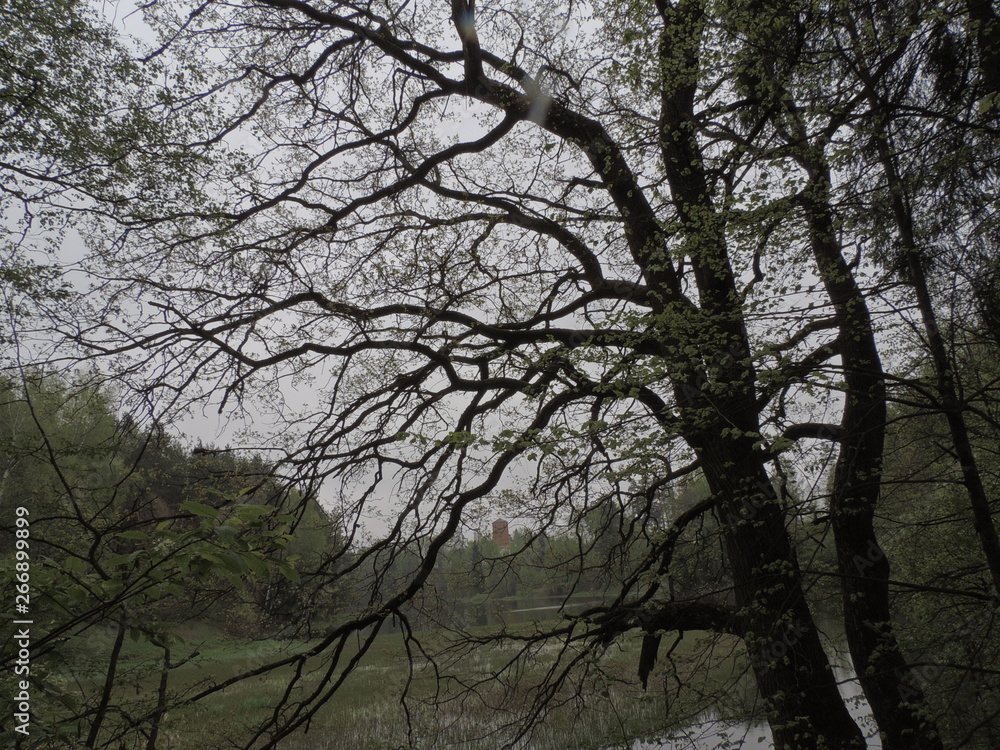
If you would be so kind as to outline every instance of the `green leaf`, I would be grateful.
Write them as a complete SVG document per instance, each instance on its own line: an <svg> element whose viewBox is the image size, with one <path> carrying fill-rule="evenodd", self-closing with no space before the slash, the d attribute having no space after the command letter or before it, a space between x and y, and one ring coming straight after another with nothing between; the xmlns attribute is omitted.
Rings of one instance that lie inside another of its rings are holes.
<svg viewBox="0 0 1000 750"><path fill-rule="evenodd" d="M167 595L181 597L186 594L186 590L183 585L176 583L168 583L163 585L160 587L162 594Z"/></svg>
<svg viewBox="0 0 1000 750"><path fill-rule="evenodd" d="M235 507L234 511L241 519L252 520L271 513L274 509L270 506L262 505L242 504Z"/></svg>
<svg viewBox="0 0 1000 750"><path fill-rule="evenodd" d="M268 564L262 559L252 555L247 555L243 557L243 561L248 568L259 577L266 577L268 572Z"/></svg>
<svg viewBox="0 0 1000 750"><path fill-rule="evenodd" d="M206 504L195 501L186 501L181 504L181 510L185 511L197 516L209 518L219 518L219 510Z"/></svg>
<svg viewBox="0 0 1000 750"><path fill-rule="evenodd" d="M89 565L83 560L77 557L66 557L61 563L63 570L72 573L81 573L85 572L89 569Z"/></svg>
<svg viewBox="0 0 1000 750"><path fill-rule="evenodd" d="M247 571L247 567L243 562L241 556L235 553L220 553L211 557L218 563L217 567L223 568L227 571L238 576L242 576Z"/></svg>
<svg viewBox="0 0 1000 750"><path fill-rule="evenodd" d="M295 567L287 563L281 563L278 567L279 573L285 578L291 582L297 584L301 583L301 577Z"/></svg>

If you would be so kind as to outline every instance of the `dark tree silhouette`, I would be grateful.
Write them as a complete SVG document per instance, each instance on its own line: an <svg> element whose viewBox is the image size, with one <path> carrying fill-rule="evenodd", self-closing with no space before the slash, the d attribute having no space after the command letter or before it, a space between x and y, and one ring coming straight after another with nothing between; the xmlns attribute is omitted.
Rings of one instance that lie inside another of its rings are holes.
<svg viewBox="0 0 1000 750"><path fill-rule="evenodd" d="M150 3L143 11L163 43L148 59L185 61L196 73L167 83L148 111L173 123L173 179L144 181L127 202L97 194L88 271L102 281L102 304L63 323L75 343L112 363L120 381L185 401L251 402L260 421L280 426L282 440L268 442L302 486L324 485L355 532L375 510L392 507L386 534L345 551L337 571L365 579L364 606L308 650L252 674L294 664L287 700L244 743L269 748L309 722L356 666L380 627L417 601L448 546L490 503L518 498L505 512L531 524L534 535L570 528L579 540L574 570L582 581L601 558L604 600L526 636L505 631L528 661L545 641L562 644L513 743L608 644L633 631L645 634L638 672L645 682L666 631L713 630L741 639L778 748L863 748L866 740L841 698L806 592L810 581L790 528L806 515L832 531L844 633L885 750L944 747L896 633L889 558L876 533L890 386L897 380L895 347L908 331L908 294L915 294L938 378L933 403L945 410L963 468L973 448L962 422L966 406L951 375L915 233L930 191L908 190L912 148L944 171L941 142L958 125L971 141L965 170L985 186L995 179L994 13L987 4L728 2L442 5L259 0L226 4ZM715 591L670 582L677 549L706 544L721 534L726 569ZM827 493L789 493L787 465L812 453L836 456ZM997 542L986 492L974 465L965 474L986 561L995 564ZM963 50L967 96L934 99L947 37ZM682 510L662 508L679 479L701 477L708 493ZM958 212L952 234L971 241L989 232ZM295 693L306 664L327 670L323 685ZM366 636L358 657L343 655L348 638ZM310 398L299 404L288 394L305 382ZM206 697L241 677L205 689Z"/></svg>

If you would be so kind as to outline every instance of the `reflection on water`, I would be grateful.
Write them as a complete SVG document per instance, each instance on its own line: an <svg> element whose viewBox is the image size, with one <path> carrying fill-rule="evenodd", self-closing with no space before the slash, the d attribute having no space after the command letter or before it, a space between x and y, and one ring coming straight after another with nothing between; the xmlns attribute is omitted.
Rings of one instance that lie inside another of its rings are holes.
<svg viewBox="0 0 1000 750"><path fill-rule="evenodd" d="M655 743L637 741L633 746L633 750L713 750L727 748L750 750L768 750L773 747L769 730L766 726L749 726L745 724L730 724L714 719L707 719L702 725L689 727L674 734L672 738Z"/></svg>
<svg viewBox="0 0 1000 750"><path fill-rule="evenodd" d="M656 742L635 741L631 750L771 750L773 745L769 728L765 725L724 722L709 714L698 724L679 730ZM871 712L860 686L848 654L837 653L834 668L841 694L851 714L867 737L868 750L881 750L881 744Z"/></svg>

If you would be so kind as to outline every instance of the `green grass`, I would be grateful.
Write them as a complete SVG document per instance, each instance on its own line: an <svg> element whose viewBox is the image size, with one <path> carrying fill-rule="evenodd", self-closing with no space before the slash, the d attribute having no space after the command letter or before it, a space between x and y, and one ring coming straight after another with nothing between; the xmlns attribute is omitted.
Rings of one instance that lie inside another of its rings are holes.
<svg viewBox="0 0 1000 750"><path fill-rule="evenodd" d="M503 670L515 653L513 645L480 647L458 654L439 653L432 664L424 654L416 654L412 675L401 634L380 635L357 668L310 722L309 730L284 739L279 747L289 750L380 750L384 748L421 748L473 750L498 747L524 713L536 703L533 693L525 687L541 680L554 659L556 650L547 646L522 666L515 679ZM650 679L649 691L642 691L636 676L639 638L626 638L588 665L588 673L556 696L555 707L540 723L538 729L518 746L524 750L579 750L628 744L637 736L662 736L671 726L683 726L709 707L724 709L712 695L727 691L734 716L742 712L752 691L740 676L742 659L734 640L689 633L672 652L672 661L661 660ZM162 724L157 750L181 750L225 747L249 734L278 705L294 672L287 666L239 682L196 703L171 708ZM310 646L304 642L240 641L208 627L187 630L185 641L172 647L172 661L198 654L170 673L170 691L174 697L189 695ZM127 644L115 694L115 704L154 707L162 654L157 647L142 641ZM103 682L99 667L111 649L114 633L106 632L86 645L87 658L75 666L93 691ZM327 659L318 659L290 696L296 702L325 682ZM439 652L445 643L439 635L427 632L419 638L429 653ZM358 640L352 640L344 652L345 661L357 653ZM145 748L138 737L126 748ZM399 699L406 687L408 696L405 706ZM682 682L690 689L677 691Z"/></svg>

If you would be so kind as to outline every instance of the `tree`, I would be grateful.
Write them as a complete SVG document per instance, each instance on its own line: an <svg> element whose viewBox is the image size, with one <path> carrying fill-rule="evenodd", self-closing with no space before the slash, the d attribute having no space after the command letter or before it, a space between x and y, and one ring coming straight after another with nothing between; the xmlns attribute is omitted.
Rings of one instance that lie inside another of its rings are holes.
<svg viewBox="0 0 1000 750"><path fill-rule="evenodd" d="M43 4L13 0L0 9L0 291L4 320L4 365L13 352L26 357L31 344L50 347L53 341L46 328L48 317L84 288L79 279L64 275L71 261L83 256L89 231L102 235L101 221L143 195L155 192L160 207L206 201L197 194L195 175L210 170L210 162L178 146L190 140L196 124L211 118L211 113L193 102L182 118L164 118L162 107L173 96L184 97L187 83L198 74L188 65L174 61L168 69L157 60L137 61L128 40L116 33L98 7L84 0L56 0Z"/></svg>
<svg viewBox="0 0 1000 750"><path fill-rule="evenodd" d="M3 654L6 687L29 682L35 721L28 736L34 746L120 747L124 738L154 749L162 718L191 688L171 679L176 670L197 655L198 645L185 644L176 627L194 621L232 625L221 613L236 611L256 626L258 634L277 634L293 615L304 632L315 620L317 598L307 598L328 550L317 551L309 533L323 533L325 547L336 548L336 536L327 531L333 522L302 496L289 499L268 466L223 452L192 455L164 437L141 429L113 413L110 393L85 380L74 382L32 371L22 382L0 381L0 464L3 468L0 564L4 572L3 595L15 601L15 571L26 571L26 588L16 587L32 621L30 664L15 673L21 655L15 650ZM128 636L161 654L155 700L142 693L143 676L126 657ZM288 511L302 504L309 510L300 524ZM296 595L277 601L294 579ZM12 743L20 736L5 727L4 738ZM259 589L271 594L260 602ZM301 560L289 555L297 546Z"/></svg>
<svg viewBox="0 0 1000 750"><path fill-rule="evenodd" d="M924 691L942 732L959 746L961 742L984 747L996 742L997 728L992 718L996 711L997 673L991 668L997 648L996 609L989 569L978 546L968 542L976 537L960 470L950 450L950 430L945 416L916 406L895 407L886 456L884 498L879 526L895 562L893 578L909 583L895 594L901 637L916 666L909 680ZM979 464L994 496L997 484L997 459L988 438L975 446L985 459Z"/></svg>
<svg viewBox="0 0 1000 750"><path fill-rule="evenodd" d="M305 485L332 484L351 526L391 496L399 500L385 536L342 558L344 574L367 574L367 607L290 661L300 666L325 658L331 686L281 706L245 743L270 748L307 723L357 663L341 650L352 633L372 633L415 601L468 518L516 482L524 499L516 512L543 532L565 526L577 533L581 573L592 540L625 564L603 602L526 638L509 633L527 660L546 639L564 644L522 733L607 644L633 630L647 636L640 671L647 674L663 632L708 629L740 637L779 748L862 748L865 739L843 704L811 610L804 571L789 528L797 514L812 514L833 531L845 637L886 748L937 748L943 745L895 630L888 558L876 530L892 351L885 343L901 312L887 289L888 258L869 259L867 214L899 195L895 179L878 180L860 195L849 177L873 169L892 177L886 134L909 143L904 118L941 124L955 116L916 98L931 82L932 34L983 14L982 4L938 6L930 3L644 2L483 7L457 0L448 8L262 0L232 4L153 3L145 11L164 42L156 59L214 59L216 73L202 72L181 94L165 89L159 119L180 120L195 106L214 115L175 151L215 165L178 196L168 180L106 210L126 229L117 242L97 243L88 265L115 300L135 296L142 308L109 306L81 330L76 310L67 328L88 353L114 355L120 377L190 398L250 399L279 381L313 377L318 400L300 415L278 408L287 428L284 461ZM676 549L711 538L691 532L710 513L718 520L731 596L675 595L670 580ZM791 501L780 456L808 440L828 444L836 454L829 494ZM709 494L665 523L660 503L676 481L697 472ZM991 27L978 26L979 63L967 72L987 93ZM970 120L982 155L993 126ZM883 230L910 253L903 221ZM208 151L229 140L230 159L210 163Z"/></svg>
<svg viewBox="0 0 1000 750"><path fill-rule="evenodd" d="M901 280L910 288L920 317L919 338L929 357L935 380L929 406L940 409L946 418L974 518L974 527L992 576L995 589L1000 596L1000 539L991 515L987 493L967 424L968 404L963 403L955 334L947 332L955 320L975 310L956 311L957 294L946 287L956 284L979 301L980 311L987 314L991 256L995 254L990 237L989 201L979 188L978 175L994 171L997 155L993 117L990 90L995 84L987 74L977 81L970 71L976 64L971 50L978 48L982 66L992 53L982 47L990 33L992 10L977 4L969 4L968 30L945 18L936 20L918 42L926 53L907 62L897 76L878 76L878 60L900 55L903 46L911 43L911 31L894 40L888 35L866 37L856 53L843 55L858 77L859 89L874 115L869 126L872 156L865 171L855 171L858 181L877 184L886 190L886 202L873 214L877 222L891 222L888 233L874 222L868 225L876 251L889 261ZM934 198L944 186L963 186L953 193L954 206L941 206ZM972 143L964 159L949 158L948 154L965 140ZM911 117L907 110L919 105L935 116ZM901 153L898 143L907 143L913 155ZM931 75L920 76L919 66L926 68ZM936 305L935 295L944 301Z"/></svg>

